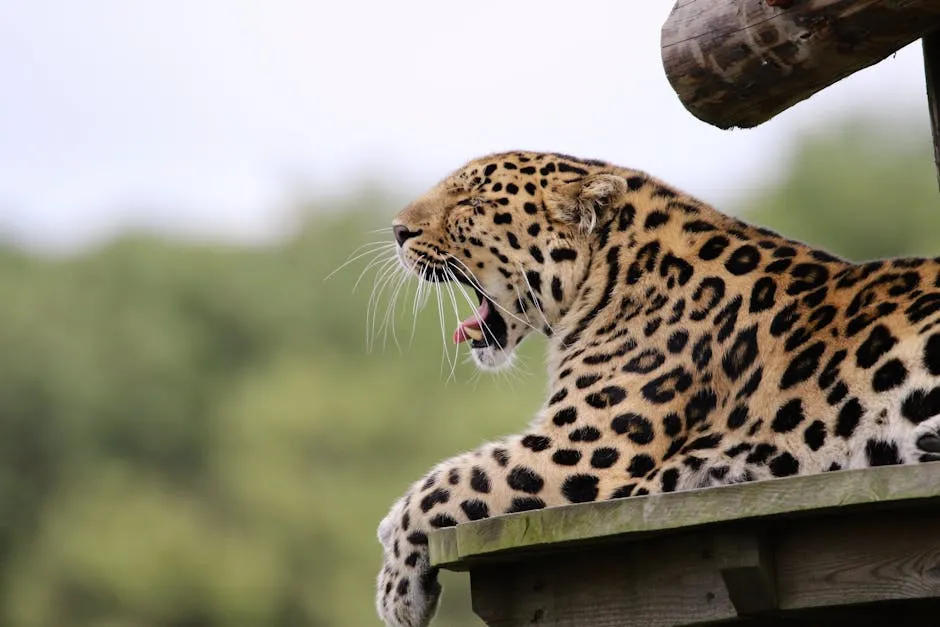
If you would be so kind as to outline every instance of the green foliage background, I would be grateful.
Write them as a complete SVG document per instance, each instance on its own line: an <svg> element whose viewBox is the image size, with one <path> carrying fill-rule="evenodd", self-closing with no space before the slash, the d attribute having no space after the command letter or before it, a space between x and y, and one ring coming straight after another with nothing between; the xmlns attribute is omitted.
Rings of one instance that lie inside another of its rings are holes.
<svg viewBox="0 0 940 627"><path fill-rule="evenodd" d="M525 424L538 405L543 388L541 341L531 341L523 350L525 376L482 378L462 362L449 382L434 301L418 318L411 344L410 297L401 309L397 327L401 341L366 352L366 310L372 283L371 274L353 291L362 261L323 281L360 243L389 237L367 232L387 224L403 197L366 192L301 208L305 226L286 242L265 248L192 244L131 235L77 257L53 260L6 247L0 254L0 624L21 627L82 627L351 626L375 625L371 590L380 555L374 529L393 499L434 462ZM858 260L895 254L940 254L940 204L926 128L858 118L829 133L808 136L782 165L777 180L741 203L743 217ZM448 573L440 625L473 626L464 578Z"/></svg>

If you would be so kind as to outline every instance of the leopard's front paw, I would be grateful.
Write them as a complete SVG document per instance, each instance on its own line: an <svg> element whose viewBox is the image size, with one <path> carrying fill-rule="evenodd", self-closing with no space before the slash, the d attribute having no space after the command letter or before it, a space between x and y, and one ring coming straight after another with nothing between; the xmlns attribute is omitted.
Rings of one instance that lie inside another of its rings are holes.
<svg viewBox="0 0 940 627"><path fill-rule="evenodd" d="M916 459L921 462L934 461L940 461L940 415L936 415L925 420L918 425L913 434L916 447L919 455Z"/></svg>
<svg viewBox="0 0 940 627"><path fill-rule="evenodd" d="M383 566L378 577L376 603L378 615L388 627L428 627L436 610L441 590L438 582L437 569L432 569L429 564L427 533L411 520L404 501L398 501L379 525L378 536L383 548Z"/></svg>

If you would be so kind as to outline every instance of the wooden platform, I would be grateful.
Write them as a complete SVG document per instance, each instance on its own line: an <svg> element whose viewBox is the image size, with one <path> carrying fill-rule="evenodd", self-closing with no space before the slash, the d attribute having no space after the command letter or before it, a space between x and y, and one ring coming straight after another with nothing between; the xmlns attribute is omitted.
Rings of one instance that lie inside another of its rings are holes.
<svg viewBox="0 0 940 627"><path fill-rule="evenodd" d="M737 625L940 625L940 462L829 473L702 490L559 507L498 517L436 531L430 535L431 563L444 568L470 571L473 609L489 626L539 626L590 627L732 624Z"/></svg>

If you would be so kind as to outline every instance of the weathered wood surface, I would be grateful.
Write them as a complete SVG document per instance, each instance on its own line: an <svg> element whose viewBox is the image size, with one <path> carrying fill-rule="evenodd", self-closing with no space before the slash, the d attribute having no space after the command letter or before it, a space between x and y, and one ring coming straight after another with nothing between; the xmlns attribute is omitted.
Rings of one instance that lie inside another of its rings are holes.
<svg viewBox="0 0 940 627"><path fill-rule="evenodd" d="M654 627L680 624L692 616L702 621L713 621L736 617L734 605L726 592L707 539L696 536L659 540L634 546L625 545L565 554L564 559L557 560L547 556L506 564L483 566L470 570L474 611L490 626L509 627L532 624L559 627L623 626L622 617L630 617L630 624Z"/></svg>
<svg viewBox="0 0 940 627"><path fill-rule="evenodd" d="M598 541L621 535L636 536L717 523L758 518L816 514L835 509L846 511L853 507L861 508L912 501L932 501L940 504L940 463L873 468L795 477L722 487L551 508L491 518L436 531L429 536L432 565L464 570L472 560L493 559L527 550Z"/></svg>
<svg viewBox="0 0 940 627"><path fill-rule="evenodd" d="M734 625L827 625L843 623L857 625L919 625L940 623L940 518L936 509L899 520L897 513L876 513L873 520L800 521L792 525L772 525L761 531L774 554L776 595L772 606L757 604L751 607L736 605L734 597L746 591L747 584L735 591L722 576L724 563L748 559L748 551L728 552L728 539L756 537L748 530L700 531L553 555L538 555L503 564L483 564L470 569L474 611L491 627L519 627L532 624L547 627L661 627L679 625L705 625L718 621L734 621ZM933 612L906 623L895 618L904 601L931 607ZM894 609L886 615L878 603L893 602Z"/></svg>
<svg viewBox="0 0 940 627"><path fill-rule="evenodd" d="M940 625L940 463L839 472L709 489L547 509L494 518L437 531L430 535L432 564L470 571L474 610L492 627L535 625L558 627L706 625L725 620L737 625L923 625L925 616L933 616Z"/></svg>
<svg viewBox="0 0 940 627"><path fill-rule="evenodd" d="M665 73L684 106L695 116L719 128L754 127L840 79L880 61L906 45L940 28L940 0L678 0L662 29L661 48Z"/></svg>

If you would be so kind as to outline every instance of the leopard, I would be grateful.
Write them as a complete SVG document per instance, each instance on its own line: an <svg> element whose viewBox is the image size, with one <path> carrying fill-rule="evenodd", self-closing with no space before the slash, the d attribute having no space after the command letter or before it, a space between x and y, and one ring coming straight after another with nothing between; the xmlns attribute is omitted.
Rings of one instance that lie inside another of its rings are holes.
<svg viewBox="0 0 940 627"><path fill-rule="evenodd" d="M454 330L454 342L467 342L475 365L491 372L511 367L517 347L533 333L546 336L547 390L543 404L524 429L437 464L396 500L377 528L384 559L377 581L376 609L389 627L425 627L431 623L441 592L437 571L429 561L429 534L434 530L529 510L859 468L940 460L940 258L897 258L856 263L735 218L642 171L556 153L513 151L480 157L459 168L399 212L392 224L396 254L407 272L421 282L454 285L475 296L480 306Z"/></svg>

